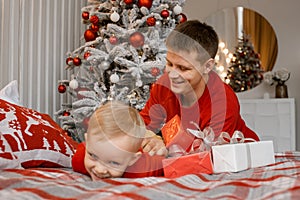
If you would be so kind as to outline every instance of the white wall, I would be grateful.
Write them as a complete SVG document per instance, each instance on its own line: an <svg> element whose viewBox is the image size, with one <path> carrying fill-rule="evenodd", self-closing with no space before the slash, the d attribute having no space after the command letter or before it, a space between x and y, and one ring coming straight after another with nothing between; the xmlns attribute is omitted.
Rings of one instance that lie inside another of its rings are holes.
<svg viewBox="0 0 300 200"><path fill-rule="evenodd" d="M186 3L184 7L184 11L189 19L198 19L203 22L208 16L221 9L239 6L243 6L254 10L266 18L272 26L277 36L279 52L278 53L277 60L273 69L274 70L281 68L287 68L291 73L291 78L287 81L289 97L295 98L296 104L296 128L297 150L300 150L300 111L300 99L300 94L299 90L300 84L300 35L299 37L300 29L299 21L300 17L300 0L220 0L186 0ZM263 98L264 92L269 92L271 97L274 97L274 93L275 89L274 86L269 86L264 83L259 86L249 91L238 94L239 98L245 99L256 98Z"/></svg>

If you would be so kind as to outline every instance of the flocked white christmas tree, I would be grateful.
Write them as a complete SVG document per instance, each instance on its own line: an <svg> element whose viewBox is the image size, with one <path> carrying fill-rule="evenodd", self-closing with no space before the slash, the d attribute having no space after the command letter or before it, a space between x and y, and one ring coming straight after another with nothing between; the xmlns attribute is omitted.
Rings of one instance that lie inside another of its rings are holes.
<svg viewBox="0 0 300 200"><path fill-rule="evenodd" d="M56 113L59 117L63 129L67 130L74 140L81 142L86 131L88 120L94 110L108 100L119 100L129 104L139 110L143 108L149 96L149 92L151 85L164 72L166 48L164 44L165 39L169 33L178 23L182 23L187 20L186 16L182 11L185 0L89 0L89 5L81 9L82 13L83 23L88 26L84 34L83 45L68 54L66 60L66 68L74 73L71 80L63 80L59 81L58 91L62 94L68 92L72 97L72 104L64 103L61 109Z"/></svg>

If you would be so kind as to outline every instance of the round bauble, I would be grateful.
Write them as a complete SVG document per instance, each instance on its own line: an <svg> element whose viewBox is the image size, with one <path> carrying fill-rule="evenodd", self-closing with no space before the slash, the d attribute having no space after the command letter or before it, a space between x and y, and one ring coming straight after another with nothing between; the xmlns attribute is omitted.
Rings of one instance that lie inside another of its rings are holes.
<svg viewBox="0 0 300 200"><path fill-rule="evenodd" d="M116 22L118 22L120 18L120 15L116 12L114 11L110 16L111 21Z"/></svg>
<svg viewBox="0 0 300 200"><path fill-rule="evenodd" d="M153 67L151 70L151 75L155 77L159 75L160 73L160 69L156 67Z"/></svg>
<svg viewBox="0 0 300 200"><path fill-rule="evenodd" d="M174 14L177 15L181 13L182 11L182 7L177 4L173 9Z"/></svg>
<svg viewBox="0 0 300 200"><path fill-rule="evenodd" d="M82 13L82 17L84 20L88 20L89 18L89 12L85 11L83 12Z"/></svg>
<svg viewBox="0 0 300 200"><path fill-rule="evenodd" d="M129 41L132 46L136 48L139 48L143 46L144 44L144 35L142 33L138 32L135 32L131 34L129 38Z"/></svg>
<svg viewBox="0 0 300 200"><path fill-rule="evenodd" d="M115 45L118 43L118 38L116 36L112 35L113 36L110 36L109 40L110 44Z"/></svg>
<svg viewBox="0 0 300 200"><path fill-rule="evenodd" d="M141 7L145 7L149 9L152 7L153 0L138 0L138 6Z"/></svg>
<svg viewBox="0 0 300 200"><path fill-rule="evenodd" d="M69 87L72 89L74 89L74 90L78 88L79 84L77 80L76 79L72 79L69 83Z"/></svg>
<svg viewBox="0 0 300 200"><path fill-rule="evenodd" d="M64 84L60 84L58 87L58 92L61 93L65 93L66 91L66 86Z"/></svg>
<svg viewBox="0 0 300 200"><path fill-rule="evenodd" d="M181 13L177 16L177 21L178 23L182 23L188 20L187 19L187 18L185 14Z"/></svg>
<svg viewBox="0 0 300 200"><path fill-rule="evenodd" d="M159 28L163 27L162 26L162 22L160 20L156 20L155 26Z"/></svg>
<svg viewBox="0 0 300 200"><path fill-rule="evenodd" d="M82 63L80 58L79 57L75 57L73 60L73 64L76 66L80 66L81 64Z"/></svg>
<svg viewBox="0 0 300 200"><path fill-rule="evenodd" d="M109 62L106 60L105 60L101 62L100 65L101 69L103 70L107 70L110 66L110 62Z"/></svg>
<svg viewBox="0 0 300 200"><path fill-rule="evenodd" d="M100 26L98 25L93 24L90 26L90 30L94 32L97 32L99 30Z"/></svg>
<svg viewBox="0 0 300 200"><path fill-rule="evenodd" d="M87 29L84 34L84 37L86 41L87 42L95 40L97 37L97 33L89 29Z"/></svg>
<svg viewBox="0 0 300 200"><path fill-rule="evenodd" d="M65 116L70 116L70 112L68 111L64 111L62 115Z"/></svg>
<svg viewBox="0 0 300 200"><path fill-rule="evenodd" d="M161 12L161 16L164 18L170 17L169 16L170 14L168 10L164 9L166 10L162 10Z"/></svg>
<svg viewBox="0 0 300 200"><path fill-rule="evenodd" d="M98 25L99 21L99 20L98 16L94 15L89 18L91 19L89 19L92 24L97 25Z"/></svg>
<svg viewBox="0 0 300 200"><path fill-rule="evenodd" d="M115 73L110 76L110 81L113 83L118 83L119 81L119 76Z"/></svg>
<svg viewBox="0 0 300 200"><path fill-rule="evenodd" d="M84 54L84 59L87 60L87 58L92 54L88 51L87 50Z"/></svg>
<svg viewBox="0 0 300 200"><path fill-rule="evenodd" d="M128 5L132 4L133 2L133 0L124 0L124 3Z"/></svg>
<svg viewBox="0 0 300 200"><path fill-rule="evenodd" d="M66 64L68 65L72 65L73 63L73 58L72 57L68 57L66 60Z"/></svg>
<svg viewBox="0 0 300 200"><path fill-rule="evenodd" d="M156 22L156 21L155 17L148 17L146 21L147 25L150 26L155 26Z"/></svg>

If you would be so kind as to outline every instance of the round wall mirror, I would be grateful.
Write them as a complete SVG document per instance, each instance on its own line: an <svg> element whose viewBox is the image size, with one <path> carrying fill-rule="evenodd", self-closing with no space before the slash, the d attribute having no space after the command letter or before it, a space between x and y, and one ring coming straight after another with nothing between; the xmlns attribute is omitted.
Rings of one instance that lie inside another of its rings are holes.
<svg viewBox="0 0 300 200"><path fill-rule="evenodd" d="M277 57L278 49L277 37L270 23L261 15L253 10L242 7L236 7L232 8L227 8L219 11L206 18L205 22L213 27L219 35L219 40L220 40L218 53L216 57L216 70L224 81L232 87L235 92L242 92L254 88L262 82L263 78L263 73L272 70Z"/></svg>

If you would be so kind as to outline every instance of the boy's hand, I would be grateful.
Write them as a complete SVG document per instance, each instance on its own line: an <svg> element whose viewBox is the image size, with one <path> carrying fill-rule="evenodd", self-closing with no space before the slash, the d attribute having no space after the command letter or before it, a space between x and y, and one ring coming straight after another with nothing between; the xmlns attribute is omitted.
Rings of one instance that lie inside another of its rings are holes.
<svg viewBox="0 0 300 200"><path fill-rule="evenodd" d="M142 147L144 152L148 152L150 156L156 155L167 156L168 152L167 148L166 147L162 138L151 131L148 130L144 139L142 143Z"/></svg>

